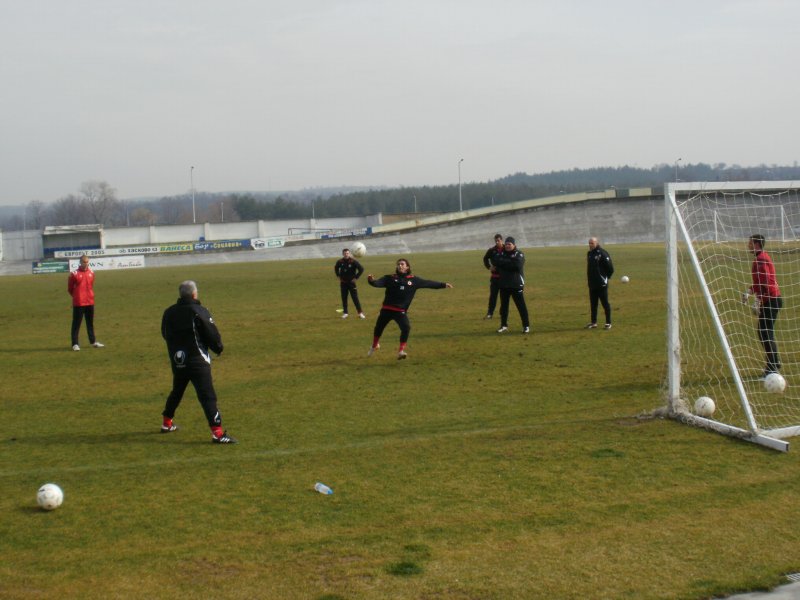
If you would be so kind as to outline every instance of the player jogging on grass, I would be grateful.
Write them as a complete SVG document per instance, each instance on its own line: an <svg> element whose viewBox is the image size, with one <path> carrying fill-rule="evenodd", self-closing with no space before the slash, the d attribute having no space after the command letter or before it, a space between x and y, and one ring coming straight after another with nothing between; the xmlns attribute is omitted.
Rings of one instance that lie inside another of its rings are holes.
<svg viewBox="0 0 800 600"><path fill-rule="evenodd" d="M373 343L368 353L369 357L380 347L379 340L385 328L390 321L395 321L400 329L400 341L397 358L401 360L407 357L406 348L411 328L407 312L417 290L422 288L433 289L452 288L452 284L423 279L412 274L410 264L407 259L399 258L396 264L396 270L394 274L385 275L377 280L370 273L367 278L370 286L381 288L385 288L385 297L375 325Z"/></svg>

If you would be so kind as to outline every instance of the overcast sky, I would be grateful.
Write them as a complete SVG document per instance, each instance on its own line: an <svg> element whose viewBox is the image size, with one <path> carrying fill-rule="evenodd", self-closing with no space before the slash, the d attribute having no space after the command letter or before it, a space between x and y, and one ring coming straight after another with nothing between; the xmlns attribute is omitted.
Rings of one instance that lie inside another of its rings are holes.
<svg viewBox="0 0 800 600"><path fill-rule="evenodd" d="M663 163L793 164L798 159L800 4L797 0L404 0L0 0L0 205L54 200L77 191L84 180L104 180L117 189L119 198L184 194L193 186L200 191L276 191L328 186L410 186L457 184L460 158L462 181L486 181L517 172L538 173L562 169L631 165L648 168Z"/></svg>

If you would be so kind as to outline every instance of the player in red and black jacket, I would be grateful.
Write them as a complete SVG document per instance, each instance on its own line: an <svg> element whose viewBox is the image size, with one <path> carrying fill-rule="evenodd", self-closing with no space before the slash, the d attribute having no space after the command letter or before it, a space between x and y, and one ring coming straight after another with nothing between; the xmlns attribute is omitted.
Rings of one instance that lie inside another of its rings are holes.
<svg viewBox="0 0 800 600"><path fill-rule="evenodd" d="M334 270L340 282L340 287L343 310L343 319L348 318L348 293L351 297L358 313L359 318L365 319L358 296L356 281L362 274L364 270L363 266L355 259L352 257L349 249L345 248L342 252L342 258L335 263Z"/></svg>
<svg viewBox="0 0 800 600"><path fill-rule="evenodd" d="M503 236L499 233L494 236L495 245L487 250L483 258L483 263L486 269L490 270L490 293L487 313L484 319L491 319L496 307L499 290L499 283L500 275L494 265L494 257L504 252L504 247Z"/></svg>
<svg viewBox="0 0 800 600"><path fill-rule="evenodd" d="M376 279L370 274L367 281L372 287L385 288L384 301L375 325L373 342L368 354L369 357L380 347L379 340L385 328L390 321L395 321L400 329L400 343L398 351L398 361L407 358L406 348L411 327L407 316L407 312L417 290L424 288L433 289L452 288L452 284L423 279L412 274L410 264L407 259L401 258L396 262L396 272Z"/></svg>
<svg viewBox="0 0 800 600"><path fill-rule="evenodd" d="M748 293L754 294L757 299L756 307L758 312L758 334L766 355L766 365L762 378L773 372L780 372L781 365L774 329L778 314L783 305L782 297L777 280L774 264L770 256L764 249L766 240L762 234L755 234L748 239L748 249L754 256L751 271L752 284L748 289ZM744 296L743 301L748 301Z"/></svg>

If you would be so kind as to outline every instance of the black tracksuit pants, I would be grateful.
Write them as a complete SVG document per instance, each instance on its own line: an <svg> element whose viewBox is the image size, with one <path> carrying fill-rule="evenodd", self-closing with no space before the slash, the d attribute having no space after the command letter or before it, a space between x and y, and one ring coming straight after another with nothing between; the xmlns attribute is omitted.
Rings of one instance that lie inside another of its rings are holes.
<svg viewBox="0 0 800 600"><path fill-rule="evenodd" d="M78 345L80 327L84 316L86 321L86 328L90 344L94 344L96 340L93 324L94 310L94 305L86 306L73 306L73 314L71 332L72 345Z"/></svg>
<svg viewBox="0 0 800 600"><path fill-rule="evenodd" d="M406 313L402 312L385 309L381 309L374 328L374 337L380 338L385 328L389 322L394 321L398 324L401 333L400 338L400 343L407 343L410 334L411 326Z"/></svg>
<svg viewBox="0 0 800 600"><path fill-rule="evenodd" d="M184 368L178 369L173 368L173 387L167 399L162 416L172 419L181 401L186 388L190 382L193 384L198 398L210 427L221 426L221 417L217 408L217 397L213 385L211 368L207 363L200 365L188 365Z"/></svg>
<svg viewBox="0 0 800 600"><path fill-rule="evenodd" d="M353 303L358 314L362 313L362 310L355 281L349 282L340 282L341 295L343 310L345 314L348 314L348 295L352 296Z"/></svg>
<svg viewBox="0 0 800 600"><path fill-rule="evenodd" d="M766 357L766 366L765 370L769 372L778 372L781 368L781 363L774 331L775 323L779 312L783 305L782 298L778 297L769 299L763 303L759 312L758 321L758 328L759 338L765 351Z"/></svg>
<svg viewBox="0 0 800 600"><path fill-rule="evenodd" d="M611 324L611 307L608 298L608 287L602 287L600 288L589 288L590 303L591 323L596 324L597 322L598 308L598 302L603 306L605 317L605 324Z"/></svg>

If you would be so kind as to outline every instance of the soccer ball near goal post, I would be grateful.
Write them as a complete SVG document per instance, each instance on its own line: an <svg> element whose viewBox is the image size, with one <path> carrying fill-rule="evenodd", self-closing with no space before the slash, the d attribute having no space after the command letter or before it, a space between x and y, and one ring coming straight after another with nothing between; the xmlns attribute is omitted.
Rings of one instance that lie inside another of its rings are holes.
<svg viewBox="0 0 800 600"><path fill-rule="evenodd" d="M786 387L786 382L783 376L780 373L774 372L767 375L764 380L764 386L767 391L771 393L783 393Z"/></svg>

